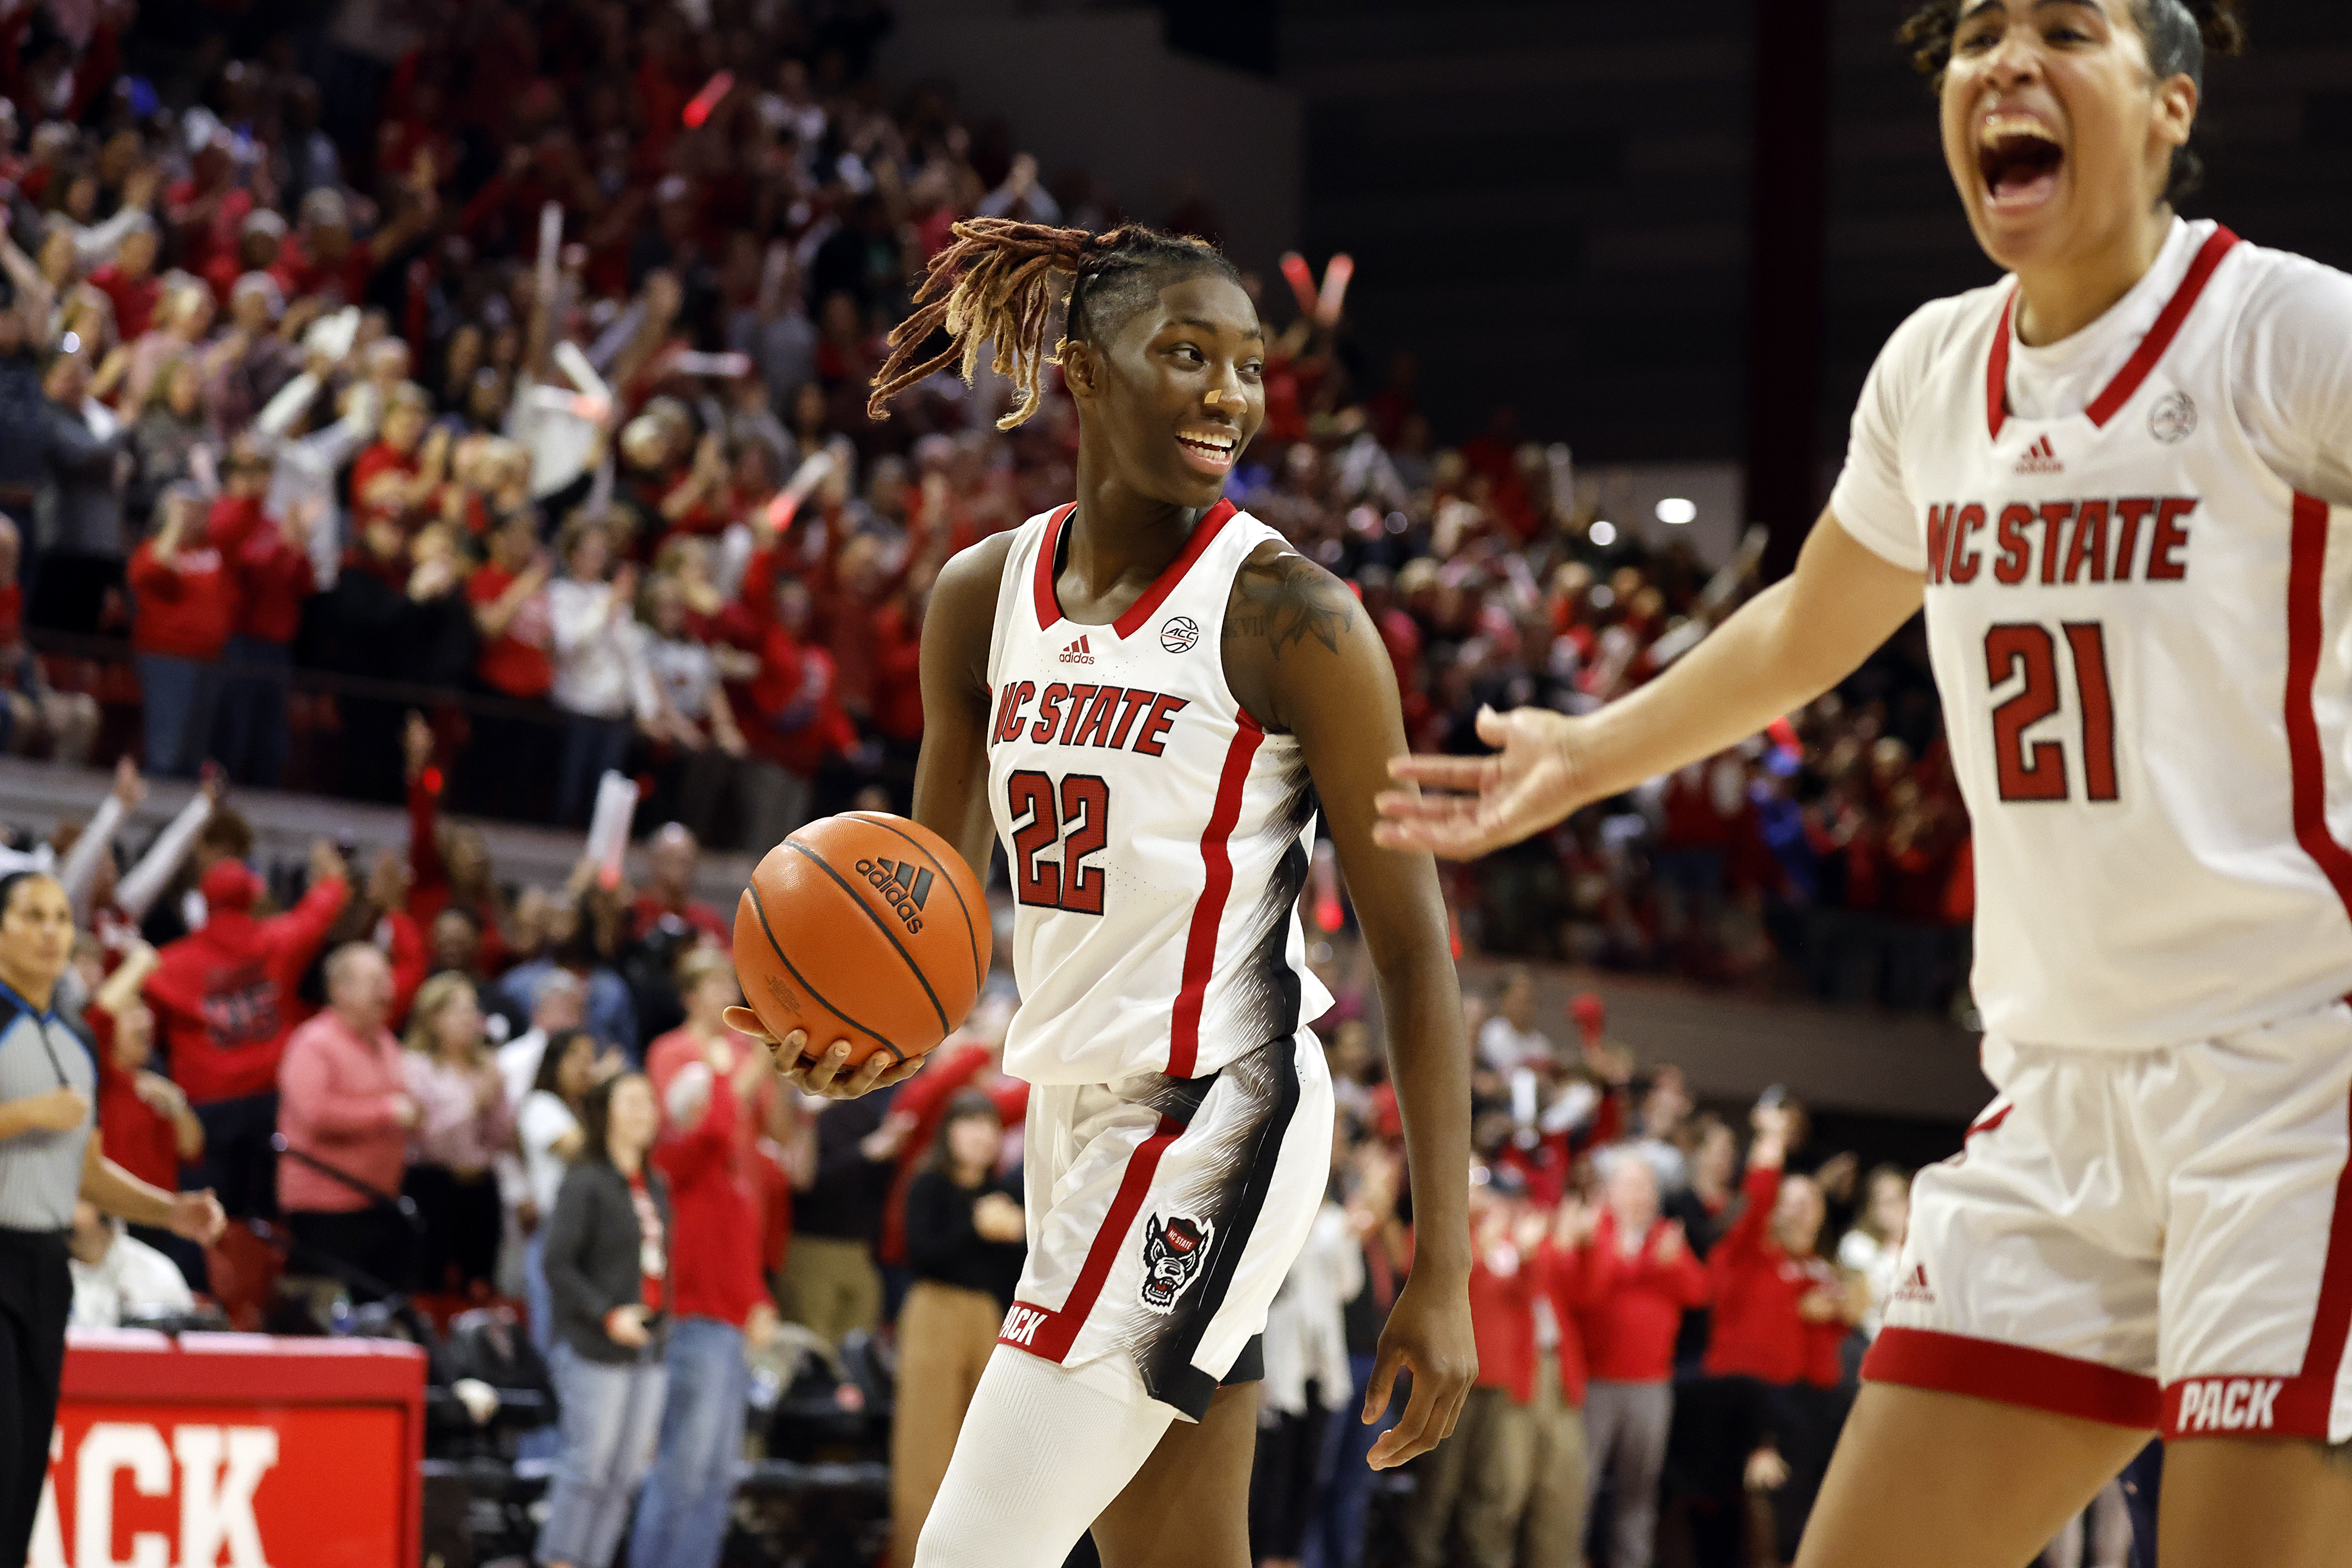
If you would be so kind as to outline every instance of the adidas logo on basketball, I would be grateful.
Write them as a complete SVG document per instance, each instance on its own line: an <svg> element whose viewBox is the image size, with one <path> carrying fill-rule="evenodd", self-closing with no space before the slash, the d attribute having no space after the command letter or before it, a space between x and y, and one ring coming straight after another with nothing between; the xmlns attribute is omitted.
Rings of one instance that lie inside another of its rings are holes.
<svg viewBox="0 0 2352 1568"><path fill-rule="evenodd" d="M2056 474L2063 471L2063 465L2056 455L2048 436L2044 435L2029 447L2017 465L2015 471L2021 474Z"/></svg>
<svg viewBox="0 0 2352 1568"><path fill-rule="evenodd" d="M923 927L920 917L936 876L932 870L911 862L879 859L859 859L855 867L876 888L903 921L909 934L919 933Z"/></svg>
<svg viewBox="0 0 2352 1568"><path fill-rule="evenodd" d="M1067 664L1091 664L1095 661L1091 654L1087 636L1083 635L1063 649L1059 657L1061 662Z"/></svg>

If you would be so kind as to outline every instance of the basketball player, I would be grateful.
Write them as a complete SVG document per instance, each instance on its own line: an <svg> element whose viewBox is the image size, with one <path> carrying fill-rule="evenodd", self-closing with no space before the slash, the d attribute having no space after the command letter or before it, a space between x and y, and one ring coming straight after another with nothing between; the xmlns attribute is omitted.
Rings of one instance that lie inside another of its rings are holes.
<svg viewBox="0 0 2352 1568"><path fill-rule="evenodd" d="M1408 1408L1370 1456L1376 1468L1402 1465L1450 1433L1476 1367L1467 1306L1468 1052L1433 860L1374 846L1372 796L1403 736L1397 686L1380 640L1347 587L1221 497L1228 475L1263 421L1264 332L1233 268L1213 247L1131 226L1103 235L985 219L959 224L877 379L873 405L958 358L968 375L985 343L1024 394L1007 428L1036 409L1055 300L1071 290L1058 362L1079 416L1076 500L960 553L939 577L921 643L925 718L914 814L982 870L1001 836L1017 901L1013 958L1023 1000L1007 1039L1005 1070L1034 1084L1025 1129L1028 1264L918 1545L917 1568L1052 1568L1090 1527L1107 1568L1246 1567L1259 1331L1321 1202L1332 1142L1332 1090L1309 1020L1330 1000L1305 963L1297 912L1321 802L1379 977L1410 1159L1417 1256L1383 1333L1362 1419L1377 1419L1401 1371L1413 1374ZM806 1062L796 1033L777 1052L802 1088L842 1095L903 1079L914 1064L839 1075L844 1046ZM941 326L947 352L914 363Z"/></svg>
<svg viewBox="0 0 2352 1568"><path fill-rule="evenodd" d="M1953 758L1975 826L1976 985L1995 1099L1954 1159L1917 1177L1900 1276L1798 1563L2003 1568L2026 1561L2157 1431L2168 1439L2159 1540L2166 1566L2352 1562L2352 278L2177 217L2207 50L2234 51L2242 34L2231 0L1934 0L1906 29L1938 83L1946 159L1979 244L2010 277L1918 310L1888 342L1862 393L1846 467L1797 567L1641 692L1581 720L1530 710L1479 718L1497 757L1401 762L1396 776L1464 793L1384 798L1381 842L1474 856L1746 737L1829 689L1923 605Z"/></svg>

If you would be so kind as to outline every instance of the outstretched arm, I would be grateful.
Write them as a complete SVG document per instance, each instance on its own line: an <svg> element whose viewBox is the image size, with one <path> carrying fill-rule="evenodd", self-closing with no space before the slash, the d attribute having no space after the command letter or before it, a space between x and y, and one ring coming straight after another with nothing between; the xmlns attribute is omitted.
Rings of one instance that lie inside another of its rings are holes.
<svg viewBox="0 0 2352 1568"><path fill-rule="evenodd" d="M1467 1298L1470 1245L1466 1204L1470 1114L1469 1053L1438 878L1427 852L1390 850L1374 843L1372 796L1404 735L1395 676L1381 643L1345 584L1294 553L1268 544L1238 573L1226 619L1223 653L1229 681L1247 711L1271 731L1288 731L1298 739L1378 976L1386 1023L1388 1052L1404 1126L1417 1242L1412 1271L1383 1331L1362 1416L1369 1425L1386 1408L1396 1375L1410 1369L1413 1394L1400 1423L1377 1441L1369 1458L1375 1468L1395 1468L1433 1447L1452 1431L1478 1368Z"/></svg>
<svg viewBox="0 0 2352 1568"><path fill-rule="evenodd" d="M1854 669L1922 605L1924 584L1919 573L1893 566L1854 539L1826 510L1806 541L1796 573L1752 600L1654 681L1585 718L1572 718L1540 709L1480 713L1477 732L1497 753L1477 758L1418 756L1397 759L1390 770L1394 778L1455 793L1423 797L1407 790L1389 790L1379 796L1379 842L1469 859L1550 826L1580 806L1729 747L1818 696Z"/></svg>

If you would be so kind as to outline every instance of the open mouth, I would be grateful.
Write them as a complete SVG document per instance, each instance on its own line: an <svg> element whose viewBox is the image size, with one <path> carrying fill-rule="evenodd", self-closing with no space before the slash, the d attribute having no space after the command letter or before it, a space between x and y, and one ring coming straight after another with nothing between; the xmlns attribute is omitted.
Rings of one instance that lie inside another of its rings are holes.
<svg viewBox="0 0 2352 1568"><path fill-rule="evenodd" d="M1203 473L1222 476L1230 471L1239 448L1238 435L1234 431L1214 427L1192 427L1178 431L1177 441L1187 463Z"/></svg>
<svg viewBox="0 0 2352 1568"><path fill-rule="evenodd" d="M2054 135L2042 121L2029 115L1992 114L1980 123L1978 155L1990 205L1998 213L2028 211L2047 200L2054 192L2065 153Z"/></svg>

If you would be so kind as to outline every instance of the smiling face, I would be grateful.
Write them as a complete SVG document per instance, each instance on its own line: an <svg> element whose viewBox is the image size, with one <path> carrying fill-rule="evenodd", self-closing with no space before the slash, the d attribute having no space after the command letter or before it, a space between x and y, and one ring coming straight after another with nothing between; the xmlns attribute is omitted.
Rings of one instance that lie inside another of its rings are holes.
<svg viewBox="0 0 2352 1568"><path fill-rule="evenodd" d="M2064 263L2073 256L2100 251L2147 216L2163 197L2175 150L2186 143L2195 115L2199 91L2188 74L2156 77L2132 0L1963 0L1940 91L1942 140L1947 162L1979 242L1994 260L2011 270Z"/></svg>
<svg viewBox="0 0 2352 1568"><path fill-rule="evenodd" d="M1066 350L1066 376L1080 409L1083 432L1101 443L1119 480L1141 496L1187 508L1204 509L1215 503L1235 462L1263 424L1265 338L1255 310L1244 290L1219 273L1205 268L1162 286L1155 297L1128 317L1106 343L1076 343Z"/></svg>

